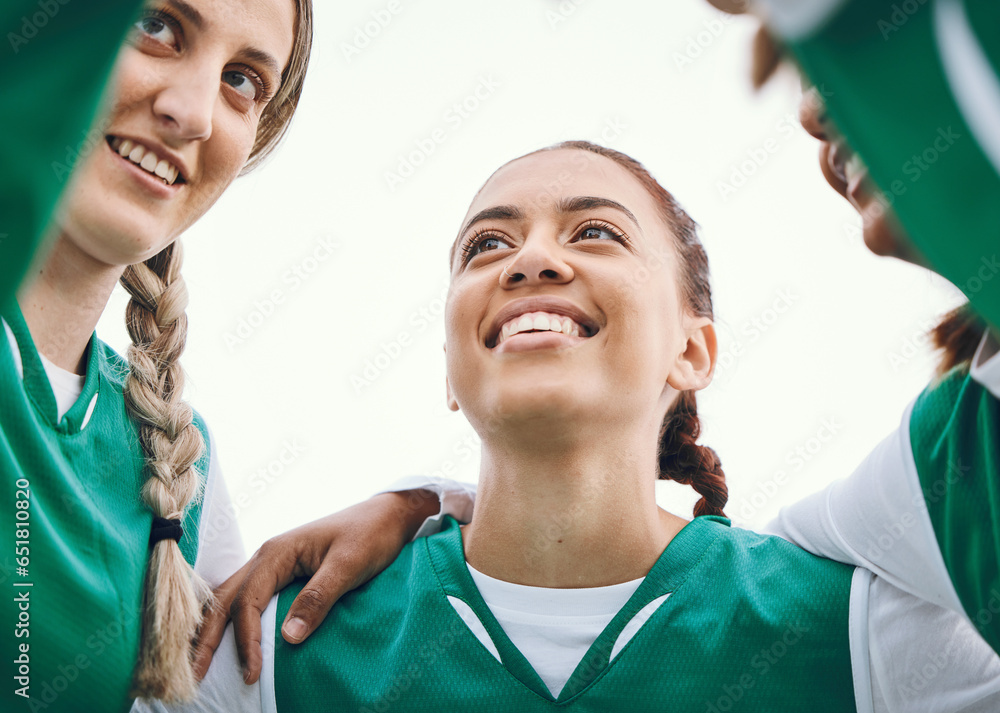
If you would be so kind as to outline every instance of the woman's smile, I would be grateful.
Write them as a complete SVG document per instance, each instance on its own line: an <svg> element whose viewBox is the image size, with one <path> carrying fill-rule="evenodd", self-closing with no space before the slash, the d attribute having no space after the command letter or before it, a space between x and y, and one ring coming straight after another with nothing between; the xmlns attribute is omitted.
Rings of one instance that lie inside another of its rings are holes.
<svg viewBox="0 0 1000 713"><path fill-rule="evenodd" d="M154 150L148 146L154 142L140 142L113 136L108 136L106 143L111 154L110 159L117 168L125 172L147 197L164 200L174 198L187 184L182 171L177 164L167 158L167 152L163 149Z"/></svg>
<svg viewBox="0 0 1000 713"><path fill-rule="evenodd" d="M598 323L570 301L553 296L536 296L514 300L500 309L492 320L486 339L486 346L498 353L504 353L568 347L582 343L599 331Z"/></svg>

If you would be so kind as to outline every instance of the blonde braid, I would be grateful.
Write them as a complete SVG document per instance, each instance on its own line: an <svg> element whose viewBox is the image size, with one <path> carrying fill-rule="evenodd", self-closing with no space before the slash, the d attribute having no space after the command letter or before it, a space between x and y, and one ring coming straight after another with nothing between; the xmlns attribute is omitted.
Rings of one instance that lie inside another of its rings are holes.
<svg viewBox="0 0 1000 713"><path fill-rule="evenodd" d="M132 342L127 353L130 370L125 389L125 398L130 414L137 423L149 477L142 490L143 500L158 518L182 519L187 504L200 493L201 481L194 466L204 450L203 436L194 424L191 406L181 400L185 377L178 361L184 349L187 329L185 310L188 300L186 285L180 274L183 250L177 241L150 260L128 267L120 281L132 297L126 311L126 323ZM134 680L133 695L176 701L192 698L196 690L190 655L191 643L201 622L203 607L211 600L211 589L198 577L183 556L176 540L164 539L152 545L145 586L139 659Z"/></svg>

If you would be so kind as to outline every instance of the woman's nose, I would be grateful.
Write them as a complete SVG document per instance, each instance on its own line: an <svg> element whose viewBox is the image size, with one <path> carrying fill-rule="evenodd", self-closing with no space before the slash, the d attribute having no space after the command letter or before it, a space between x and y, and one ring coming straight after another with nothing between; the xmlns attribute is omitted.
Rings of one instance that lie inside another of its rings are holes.
<svg viewBox="0 0 1000 713"><path fill-rule="evenodd" d="M203 72L204 77L190 76L194 73L178 73L168 78L166 85L159 91L153 102L153 111L167 133L173 138L187 140L207 140L211 135L215 106L218 96L219 84L218 77L210 79L207 72Z"/></svg>
<svg viewBox="0 0 1000 713"><path fill-rule="evenodd" d="M519 284L528 285L550 282L557 284L568 282L574 278L574 270L560 255L561 248L555 240L546 239L542 236L529 236L514 258L505 265L500 277L501 286L512 287Z"/></svg>

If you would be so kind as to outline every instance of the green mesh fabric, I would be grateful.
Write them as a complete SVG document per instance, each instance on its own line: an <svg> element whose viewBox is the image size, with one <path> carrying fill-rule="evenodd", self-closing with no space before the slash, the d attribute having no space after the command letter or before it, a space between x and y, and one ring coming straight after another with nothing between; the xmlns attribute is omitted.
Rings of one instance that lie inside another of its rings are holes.
<svg viewBox="0 0 1000 713"><path fill-rule="evenodd" d="M95 337L91 341L87 377L81 398L59 423L55 422L55 401L21 314L13 307L3 314L18 340L24 369L24 382L18 377L6 333L0 337L0 481L6 494L0 516L0 628L4 649L0 671L5 684L0 692L0 711L126 711L132 703L128 693L138 651L141 602L153 513L140 500L145 468L135 424L128 417L121 389L128 364ZM193 565L198 547L199 501L186 513L181 550ZM18 533L17 492L26 481L31 485L26 532ZM16 694L24 686L18 679L22 644L27 644L29 699ZM17 540L28 539L27 576L18 573ZM93 394L99 395L90 422L80 429ZM207 476L210 456L206 451L197 468ZM208 444L204 422L196 420ZM16 601L27 595L28 604Z"/></svg>
<svg viewBox="0 0 1000 713"><path fill-rule="evenodd" d="M103 0L99 2L74 2L66 0L5 0L0 5L0 64L3 68L2 111L0 115L0 291L0 304L13 295L35 254L76 157L105 139L99 126L91 130L91 122L129 20L142 4L136 0Z"/></svg>
<svg viewBox="0 0 1000 713"><path fill-rule="evenodd" d="M945 563L965 611L994 650L1000 652L1000 476L1000 404L984 387L970 377L967 371L957 368L938 383L927 388L915 403L909 425L913 456L929 513Z"/></svg>
<svg viewBox="0 0 1000 713"><path fill-rule="evenodd" d="M701 517L692 522L673 540L632 598L599 637L567 683L558 700L553 700L525 659L505 636L479 595L465 565L460 529L450 518L442 532L409 545L386 571L339 602L322 626L305 643L291 647L277 631L302 583L287 588L279 597L275 633L275 691L279 713L324 710L371 712L576 710L581 711L831 711L855 711L848 636L848 607L852 568L808 555L785 541L731 528L723 518ZM469 604L490 632L504 663L499 663L472 634L448 601L449 594ZM643 605L668 592L670 596L609 664L609 656L619 632Z"/></svg>

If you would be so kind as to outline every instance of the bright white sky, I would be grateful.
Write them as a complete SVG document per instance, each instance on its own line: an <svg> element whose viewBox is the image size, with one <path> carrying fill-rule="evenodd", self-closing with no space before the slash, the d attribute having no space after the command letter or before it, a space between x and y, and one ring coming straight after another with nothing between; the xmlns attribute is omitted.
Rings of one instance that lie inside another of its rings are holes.
<svg viewBox="0 0 1000 713"><path fill-rule="evenodd" d="M701 0L677 2L513 0L476 4L454 0L378 0L352 3L317 2L315 43L305 95L287 140L267 166L236 183L213 210L184 236L191 325L186 359L189 397L211 424L248 552L269 537L365 498L404 474L452 474L475 481L478 461L474 434L462 416L445 409L442 308L447 284L447 251L474 192L495 168L513 157L560 140L583 138L610 145L643 161L699 222L711 262L722 358L714 384L699 397L706 443L719 451L730 485L729 515L742 524L763 524L783 506L848 473L891 428L930 376L933 362L923 335L939 314L959 302L958 291L925 271L866 253L853 209L825 185L816 163L817 145L795 122L799 83L789 71L756 96L747 81L752 20L726 20ZM124 352L123 296L119 290L98 328L103 338ZM688 517L695 498L681 485L661 491L661 505ZM399 164L414 152L419 165L409 172ZM369 363L369 386L355 386Z"/></svg>

